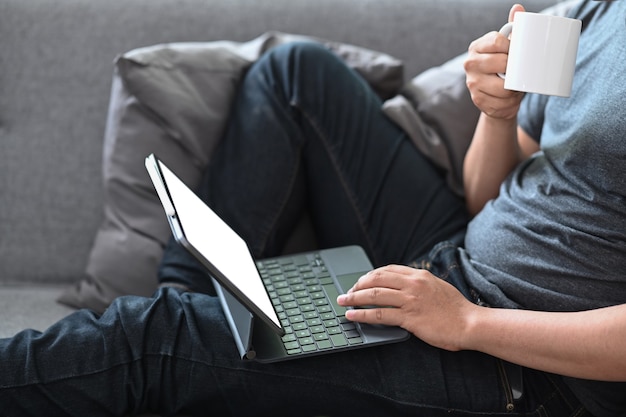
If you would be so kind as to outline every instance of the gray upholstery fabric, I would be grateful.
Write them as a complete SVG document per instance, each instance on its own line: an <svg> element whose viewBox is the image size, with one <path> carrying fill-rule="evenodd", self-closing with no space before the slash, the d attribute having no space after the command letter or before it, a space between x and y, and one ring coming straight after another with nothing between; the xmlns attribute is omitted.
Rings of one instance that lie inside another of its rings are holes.
<svg viewBox="0 0 626 417"><path fill-rule="evenodd" d="M46 285L48 284L35 287L11 286L1 287L0 294L0 313L2 320L0 327L0 338L10 337L22 330L29 328L44 330L60 319L72 313L74 310L63 305L51 302L59 296L64 288L58 285Z"/></svg>

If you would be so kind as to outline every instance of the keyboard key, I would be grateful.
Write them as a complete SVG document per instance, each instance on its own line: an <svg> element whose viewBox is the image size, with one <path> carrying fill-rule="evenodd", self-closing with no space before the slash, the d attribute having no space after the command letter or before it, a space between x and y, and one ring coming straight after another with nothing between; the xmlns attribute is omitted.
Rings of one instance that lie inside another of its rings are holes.
<svg viewBox="0 0 626 417"><path fill-rule="evenodd" d="M330 338L334 346L339 347L348 345L348 341L347 340L344 336L343 334L339 334L335 335L331 335Z"/></svg>
<svg viewBox="0 0 626 417"><path fill-rule="evenodd" d="M296 336L296 337L301 338L311 336L311 334L309 330L307 329L298 331L295 332Z"/></svg>
<svg viewBox="0 0 626 417"><path fill-rule="evenodd" d="M363 341L359 336L358 338L354 338L348 339L348 341L350 345L361 344L363 343Z"/></svg>
<svg viewBox="0 0 626 417"><path fill-rule="evenodd" d="M317 343L318 349L322 350L323 349L327 349L332 347L332 342L331 344L330 340L322 340L324 341L320 341Z"/></svg>
<svg viewBox="0 0 626 417"><path fill-rule="evenodd" d="M319 308L325 307L329 307L330 309L329 302L326 298L322 298L314 300L314 305L318 306L318 311L321 311Z"/></svg>
<svg viewBox="0 0 626 417"><path fill-rule="evenodd" d="M332 328L327 328L326 331L329 335L337 334L341 334L342 332L340 327L330 327Z"/></svg>
<svg viewBox="0 0 626 417"><path fill-rule="evenodd" d="M360 337L360 333L356 330L349 330L351 331L347 331L344 333L347 338L350 339Z"/></svg>
<svg viewBox="0 0 626 417"><path fill-rule="evenodd" d="M297 323L304 322L304 317L301 315L296 315L289 317L290 324L291 323Z"/></svg>
<svg viewBox="0 0 626 417"><path fill-rule="evenodd" d="M309 328L305 322L300 322L302 323L296 323L292 326L295 332L299 331L304 330Z"/></svg>
<svg viewBox="0 0 626 417"><path fill-rule="evenodd" d="M347 331L354 330L356 329L356 325L353 323L344 323L346 324L341 324L341 327L343 331Z"/></svg>
<svg viewBox="0 0 626 417"><path fill-rule="evenodd" d="M292 301L295 301L295 298L293 294L289 293L290 294L287 294L279 296L280 301L284 304L285 303Z"/></svg>
<svg viewBox="0 0 626 417"><path fill-rule="evenodd" d="M304 265L308 265L309 263L309 261L306 255L299 255L293 257L293 262L294 264L299 266Z"/></svg>
<svg viewBox="0 0 626 417"><path fill-rule="evenodd" d="M339 326L339 322L337 320L333 319L329 320L325 320L323 323L326 328L335 327Z"/></svg>
<svg viewBox="0 0 626 417"><path fill-rule="evenodd" d="M301 346L303 346L313 344L315 343L314 339L311 337L305 337L298 340Z"/></svg>
<svg viewBox="0 0 626 417"><path fill-rule="evenodd" d="M319 325L320 326L313 326L309 328L310 332L314 334L322 333L326 333L325 329L323 326Z"/></svg>
<svg viewBox="0 0 626 417"><path fill-rule="evenodd" d="M276 290L276 294L280 296L289 295L291 294L291 289L286 287L284 288L280 288Z"/></svg>
<svg viewBox="0 0 626 417"><path fill-rule="evenodd" d="M284 345L287 350L292 350L301 348L297 340L292 342L290 342L284 343Z"/></svg>
<svg viewBox="0 0 626 417"><path fill-rule="evenodd" d="M298 307L298 306L297 302L293 301L283 302L283 307L288 310L293 309Z"/></svg>
<svg viewBox="0 0 626 417"><path fill-rule="evenodd" d="M335 315L332 313L328 312L326 313L322 313L320 316L322 320L326 320L335 319Z"/></svg>
<svg viewBox="0 0 626 417"><path fill-rule="evenodd" d="M300 306L300 311L303 313L310 312L314 312L315 310L315 306L311 304L307 305L304 305Z"/></svg>
<svg viewBox="0 0 626 417"><path fill-rule="evenodd" d="M303 298L299 298L295 301L301 306L304 305L310 305L312 302L311 298L307 297L301 297Z"/></svg>
<svg viewBox="0 0 626 417"><path fill-rule="evenodd" d="M301 314L302 310L297 308L293 308L293 309L288 310L287 309L286 314L291 317L292 316L296 316Z"/></svg>
<svg viewBox="0 0 626 417"><path fill-rule="evenodd" d="M305 345L301 347L302 352L307 352L316 351L317 349L317 345L315 344L307 344L309 345Z"/></svg>
<svg viewBox="0 0 626 417"><path fill-rule="evenodd" d="M314 334L313 337L316 341L328 340L329 338L329 336L325 333L316 333L318 334Z"/></svg>
<svg viewBox="0 0 626 417"><path fill-rule="evenodd" d="M315 319L311 319L307 320L308 327L309 326L319 326L323 323L322 322L319 318L313 318Z"/></svg>
<svg viewBox="0 0 626 417"><path fill-rule="evenodd" d="M293 334L288 334L283 336L282 335L282 340L284 343L288 342L292 342L297 340L296 336Z"/></svg>
<svg viewBox="0 0 626 417"><path fill-rule="evenodd" d="M329 276L327 277L323 277L319 278L319 282L322 286L323 285L333 284L333 281L331 277Z"/></svg>

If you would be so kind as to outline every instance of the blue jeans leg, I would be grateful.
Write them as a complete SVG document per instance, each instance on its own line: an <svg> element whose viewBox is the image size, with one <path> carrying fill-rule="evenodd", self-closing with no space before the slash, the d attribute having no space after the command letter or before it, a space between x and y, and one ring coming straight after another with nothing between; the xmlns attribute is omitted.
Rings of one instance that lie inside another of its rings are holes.
<svg viewBox="0 0 626 417"><path fill-rule="evenodd" d="M416 149L404 133L382 113L380 100L361 77L325 48L314 43L297 43L275 48L261 58L247 73L234 106L226 135L217 150L198 191L201 197L246 240L256 257L266 257L280 253L289 235L305 211L311 215L319 244L323 247L357 244L363 246L375 265L408 262L429 250L431 246L463 229L468 221L463 202L447 188L441 172ZM170 245L164 257L161 280L179 281L195 289L203 288L204 272L189 256L174 245Z"/></svg>
<svg viewBox="0 0 626 417"><path fill-rule="evenodd" d="M528 389L522 401L511 404L507 379L498 360L477 352L448 352L433 348L414 338L402 343L273 364L261 364L240 359L216 297L198 293L186 293L164 287L153 298L123 297L115 301L100 319L86 310L75 313L44 332L25 331L13 338L0 340L0 415L4 417L127 416L150 412L166 416L321 416L359 417L400 416L536 416L540 417L583 416L580 405L568 392L560 378L529 370L524 375Z"/></svg>

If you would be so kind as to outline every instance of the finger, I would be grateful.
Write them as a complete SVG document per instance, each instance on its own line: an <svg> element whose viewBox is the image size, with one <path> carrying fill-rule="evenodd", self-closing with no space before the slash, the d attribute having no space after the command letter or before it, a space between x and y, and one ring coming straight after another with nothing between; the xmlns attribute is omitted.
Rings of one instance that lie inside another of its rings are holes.
<svg viewBox="0 0 626 417"><path fill-rule="evenodd" d="M400 309L390 308L372 308L368 309L352 309L347 311L345 317L349 320L357 322L373 324L380 324L392 326L400 326L402 323L402 315Z"/></svg>
<svg viewBox="0 0 626 417"><path fill-rule="evenodd" d="M499 107L515 106L521 97L519 92L504 89L504 80L494 75L485 79L477 88L477 94L482 95L482 99L492 101Z"/></svg>
<svg viewBox="0 0 626 417"><path fill-rule="evenodd" d="M337 301L339 305L347 307L351 306L355 307L362 306L374 306L397 307L401 307L404 301L403 292L397 289L374 287L354 291L344 294L338 296Z"/></svg>
<svg viewBox="0 0 626 417"><path fill-rule="evenodd" d="M397 289L401 288L403 279L409 276L414 272L414 269L406 266L398 265L389 265L375 269L360 277L352 288L348 292L366 288L379 287L384 287Z"/></svg>
<svg viewBox="0 0 626 417"><path fill-rule="evenodd" d="M511 9L509 13L509 16L508 21L511 22L515 19L514 18L515 13L520 12L524 12L525 10L525 8L520 4L514 4Z"/></svg>
<svg viewBox="0 0 626 417"><path fill-rule="evenodd" d="M468 56L464 64L465 71L470 74L495 74L504 71L506 67L508 56L509 41L504 35L493 33L488 41L486 40L484 45L478 45Z"/></svg>
<svg viewBox="0 0 626 417"><path fill-rule="evenodd" d="M481 111L491 117L509 119L513 117L517 114L521 97L523 97L523 93L514 92L514 93L511 97L507 98L490 97L484 94L482 95L472 94L472 100Z"/></svg>

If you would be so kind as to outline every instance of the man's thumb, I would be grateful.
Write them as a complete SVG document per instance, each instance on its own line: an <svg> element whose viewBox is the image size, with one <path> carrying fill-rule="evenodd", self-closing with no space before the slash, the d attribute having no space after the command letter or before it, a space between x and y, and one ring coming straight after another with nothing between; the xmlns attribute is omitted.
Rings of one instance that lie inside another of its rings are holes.
<svg viewBox="0 0 626 417"><path fill-rule="evenodd" d="M509 16L508 21L511 22L513 21L515 13L520 12L524 12L525 10L525 8L520 4L516 4L514 5L513 5L509 13Z"/></svg>

